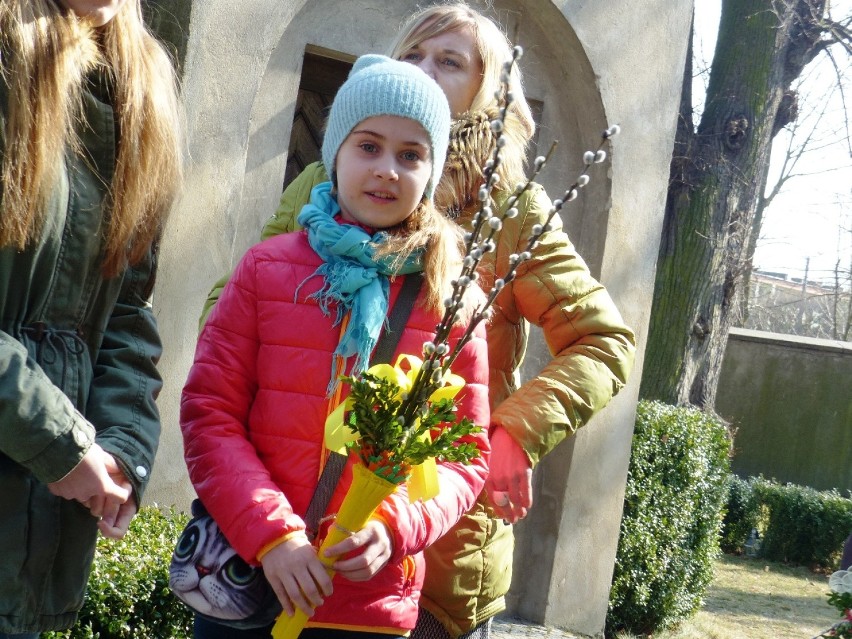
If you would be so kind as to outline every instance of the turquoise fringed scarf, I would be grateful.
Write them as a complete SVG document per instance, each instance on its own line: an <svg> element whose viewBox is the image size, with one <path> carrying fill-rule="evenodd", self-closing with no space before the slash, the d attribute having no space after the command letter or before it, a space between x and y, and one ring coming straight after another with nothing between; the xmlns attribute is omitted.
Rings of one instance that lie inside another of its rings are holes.
<svg viewBox="0 0 852 639"><path fill-rule="evenodd" d="M315 186L311 192L310 202L303 207L297 220L307 231L309 243L324 262L311 277L320 276L325 279L321 289L312 295L326 315L330 314L331 305L337 305L334 326L339 325L347 311L352 315L334 354L347 358L355 356L352 374L358 374L366 368L388 312L389 298L389 276L423 271L422 253L414 253L404 264L391 268L394 256L390 255L375 259L372 244L384 242L387 234L379 232L372 236L362 228L334 220L341 208L331 193L333 183L325 182ZM338 372L333 366L329 390L333 389Z"/></svg>

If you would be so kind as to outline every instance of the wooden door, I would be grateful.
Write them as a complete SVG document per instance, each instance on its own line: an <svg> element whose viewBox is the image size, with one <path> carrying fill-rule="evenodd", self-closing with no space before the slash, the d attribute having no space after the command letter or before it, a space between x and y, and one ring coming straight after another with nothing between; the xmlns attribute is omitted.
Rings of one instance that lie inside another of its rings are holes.
<svg viewBox="0 0 852 639"><path fill-rule="evenodd" d="M324 127L329 108L337 91L348 75L354 60L341 54L309 45L306 49L294 116L283 184L284 189L308 164L321 159L321 148Z"/></svg>

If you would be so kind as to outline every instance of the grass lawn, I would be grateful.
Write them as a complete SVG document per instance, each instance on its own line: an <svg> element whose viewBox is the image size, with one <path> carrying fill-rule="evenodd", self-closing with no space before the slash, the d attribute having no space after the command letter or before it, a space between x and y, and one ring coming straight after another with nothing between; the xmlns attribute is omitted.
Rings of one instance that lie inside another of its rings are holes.
<svg viewBox="0 0 852 639"><path fill-rule="evenodd" d="M653 639L811 639L840 619L837 611L827 603L828 576L812 572L806 568L785 566L777 563L728 555L723 555L716 563L715 578L705 597L705 604L697 614L677 629L656 633ZM617 639L634 639L632 635L620 634Z"/></svg>

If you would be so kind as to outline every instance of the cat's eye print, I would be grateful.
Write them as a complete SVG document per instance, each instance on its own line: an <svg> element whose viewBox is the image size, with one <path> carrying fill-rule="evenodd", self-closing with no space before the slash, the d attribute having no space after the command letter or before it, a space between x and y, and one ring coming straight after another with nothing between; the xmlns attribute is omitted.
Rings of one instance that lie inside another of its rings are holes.
<svg viewBox="0 0 852 639"><path fill-rule="evenodd" d="M179 560L184 560L192 555L199 544L201 532L197 526L189 526L180 537L174 551L175 558Z"/></svg>
<svg viewBox="0 0 852 639"><path fill-rule="evenodd" d="M226 561L221 570L224 579L229 581L236 586L246 586L259 577L259 573L251 568L248 564L237 555L235 555Z"/></svg>
<svg viewBox="0 0 852 639"><path fill-rule="evenodd" d="M236 553L211 517L202 517L188 524L176 544L170 569L170 587L178 597L199 612L217 619L244 619L258 611L272 610L273 617L280 606L276 607L277 598L259 569L253 568Z"/></svg>

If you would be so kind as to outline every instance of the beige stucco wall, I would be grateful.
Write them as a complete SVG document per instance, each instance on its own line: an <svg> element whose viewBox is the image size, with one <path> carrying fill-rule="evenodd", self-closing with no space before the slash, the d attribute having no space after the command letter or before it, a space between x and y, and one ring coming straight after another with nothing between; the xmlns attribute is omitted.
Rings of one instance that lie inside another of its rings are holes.
<svg viewBox="0 0 852 639"><path fill-rule="evenodd" d="M518 563L510 603L512 610L532 620L590 635L602 632L614 558L664 201L691 7L690 0L611 0L607 2L530 0L496 1L493 13L525 48L524 68L528 95L545 103L539 141L544 150L554 138L560 141L557 152L539 181L557 198L576 176L582 151L592 146L607 123L620 123L624 133L614 141L608 172L598 172L583 197L565 211L564 219L574 242L611 293L639 338L639 355L632 382L590 426L554 452L536 471L537 504L533 515L518 528ZM200 308L212 283L235 264L245 249L257 240L262 224L275 208L280 191L304 47L310 44L353 55L383 50L416 1L254 0L242 3L220 0L193 3L183 85L191 161L185 192L174 210L164 242L154 303L166 349L161 365L165 383L159 402L165 427L148 500L186 508L192 495L183 463L178 418L180 390L191 363ZM540 342L533 345L525 373L530 375L547 357Z"/></svg>
<svg viewBox="0 0 852 639"><path fill-rule="evenodd" d="M677 108L691 13L691 2L656 0L641 2L588 2L581 0L554 4L572 25L588 57L608 122L621 123L624 133L613 143L611 205L602 247L575 237L581 252L593 264L600 259L599 275L638 337L637 363L629 385L593 422L549 456L537 469L538 503L528 520L520 524L510 604L523 616L591 635L602 631L615 555L638 385L641 372ZM552 569L541 572L538 567L549 559Z"/></svg>

